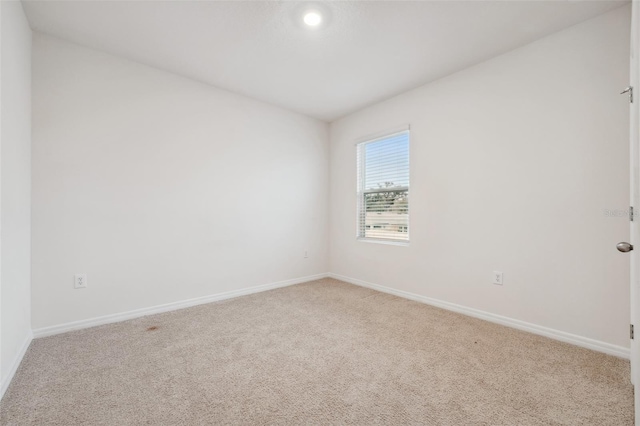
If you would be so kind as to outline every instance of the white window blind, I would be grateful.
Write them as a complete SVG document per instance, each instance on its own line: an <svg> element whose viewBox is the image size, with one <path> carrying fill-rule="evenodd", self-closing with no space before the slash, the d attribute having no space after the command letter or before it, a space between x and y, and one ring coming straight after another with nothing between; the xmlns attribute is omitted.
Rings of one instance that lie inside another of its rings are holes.
<svg viewBox="0 0 640 426"><path fill-rule="evenodd" d="M358 193L358 226L357 237L362 239L381 240L390 240L404 242L409 242L409 131L407 130L358 144L357 149L358 181L357 187Z"/></svg>

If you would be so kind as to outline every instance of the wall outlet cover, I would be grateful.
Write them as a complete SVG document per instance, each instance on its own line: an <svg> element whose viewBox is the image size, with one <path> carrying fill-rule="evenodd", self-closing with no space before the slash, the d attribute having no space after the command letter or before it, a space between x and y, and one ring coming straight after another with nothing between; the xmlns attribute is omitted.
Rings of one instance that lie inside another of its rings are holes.
<svg viewBox="0 0 640 426"><path fill-rule="evenodd" d="M74 288L77 289L82 288L86 288L87 286L87 275L85 274L75 274L74 277Z"/></svg>

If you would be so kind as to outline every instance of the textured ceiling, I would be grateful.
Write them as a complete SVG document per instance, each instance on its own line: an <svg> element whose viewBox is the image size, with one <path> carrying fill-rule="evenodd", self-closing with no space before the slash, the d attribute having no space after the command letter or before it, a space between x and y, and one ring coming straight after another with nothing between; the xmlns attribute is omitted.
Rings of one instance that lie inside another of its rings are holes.
<svg viewBox="0 0 640 426"><path fill-rule="evenodd" d="M123 1L23 1L26 14L34 30L179 74L327 121L331 121L366 106L469 66L620 6L625 2L605 1L473 1L375 2L353 1L310 3L304 2ZM303 13L310 5L319 8L325 12L325 24L319 29L310 30L301 23Z"/></svg>

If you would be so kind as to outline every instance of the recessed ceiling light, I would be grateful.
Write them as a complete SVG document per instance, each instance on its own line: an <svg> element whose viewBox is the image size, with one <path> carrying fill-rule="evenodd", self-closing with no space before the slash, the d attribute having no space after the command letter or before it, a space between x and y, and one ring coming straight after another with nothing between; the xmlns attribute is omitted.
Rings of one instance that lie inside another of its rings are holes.
<svg viewBox="0 0 640 426"><path fill-rule="evenodd" d="M309 26L315 27L319 25L322 21L322 15L319 13L315 11L310 11L305 14L303 19L305 24Z"/></svg>

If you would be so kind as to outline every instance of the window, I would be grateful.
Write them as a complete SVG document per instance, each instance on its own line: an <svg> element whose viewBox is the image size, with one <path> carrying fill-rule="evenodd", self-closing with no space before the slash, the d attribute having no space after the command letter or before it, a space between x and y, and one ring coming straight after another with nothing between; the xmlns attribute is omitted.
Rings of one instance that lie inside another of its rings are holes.
<svg viewBox="0 0 640 426"><path fill-rule="evenodd" d="M358 186L358 204L357 235L358 239L403 242L409 242L409 131L407 130L357 144Z"/></svg>

